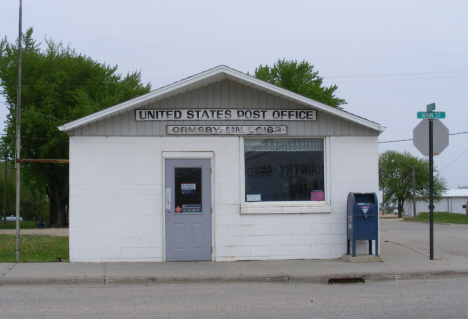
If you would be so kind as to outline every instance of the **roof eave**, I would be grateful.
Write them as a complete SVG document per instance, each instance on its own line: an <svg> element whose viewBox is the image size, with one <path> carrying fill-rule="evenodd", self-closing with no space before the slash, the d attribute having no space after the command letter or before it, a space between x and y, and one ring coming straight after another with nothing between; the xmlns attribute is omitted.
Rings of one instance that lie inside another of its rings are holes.
<svg viewBox="0 0 468 319"><path fill-rule="evenodd" d="M91 123L126 112L137 107L148 100L155 100L162 99L168 96L172 96L171 92L178 91L184 88L199 82L199 87L219 81L225 78L247 85L252 86L260 90L304 104L311 107L315 107L323 111L334 115L357 123L377 131L381 134L386 128L376 123L365 119L350 113L342 111L338 109L269 83L225 66L219 66L214 68L180 81L158 89L154 91L92 114L71 122L59 127L60 131L69 131L84 125Z"/></svg>

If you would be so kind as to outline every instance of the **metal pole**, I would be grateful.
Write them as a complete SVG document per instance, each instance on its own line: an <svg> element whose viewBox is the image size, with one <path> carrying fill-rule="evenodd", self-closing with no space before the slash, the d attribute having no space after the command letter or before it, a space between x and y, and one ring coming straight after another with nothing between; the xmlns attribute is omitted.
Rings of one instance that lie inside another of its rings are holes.
<svg viewBox="0 0 468 319"><path fill-rule="evenodd" d="M3 223L6 224L6 211L7 193L7 153L7 146L5 149L4 172L4 196L3 215Z"/></svg>
<svg viewBox="0 0 468 319"><path fill-rule="evenodd" d="M20 126L21 92L21 58L22 36L22 0L20 0L19 13L19 26L18 49L18 78L16 114L16 160L15 164L16 168L16 261L18 264L20 257L20 192L20 162L18 161L20 158Z"/></svg>
<svg viewBox="0 0 468 319"><path fill-rule="evenodd" d="M416 211L415 194L415 163L413 163L412 166L413 182L413 218L416 218Z"/></svg>
<svg viewBox="0 0 468 319"><path fill-rule="evenodd" d="M429 119L429 188L430 192L429 197L430 219L430 260L434 260L434 245L433 222L433 121Z"/></svg>

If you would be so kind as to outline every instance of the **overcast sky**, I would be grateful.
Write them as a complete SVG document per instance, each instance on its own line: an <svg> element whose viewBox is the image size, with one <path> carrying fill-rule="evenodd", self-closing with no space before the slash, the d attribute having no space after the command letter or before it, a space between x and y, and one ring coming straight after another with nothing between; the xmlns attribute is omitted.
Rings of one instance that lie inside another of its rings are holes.
<svg viewBox="0 0 468 319"><path fill-rule="evenodd" d="M426 104L436 103L436 111L445 111L447 117L443 122L452 133L468 132L468 1L413 1L409 0L373 1L269 1L241 0L232 1L82 0L23 0L23 29L34 27L34 37L42 42L45 37L68 43L80 53L87 55L100 62L117 65L121 74L141 69L144 83L151 82L154 89L222 64L243 72L252 72L261 64L271 65L279 58L305 60L313 64L327 85L338 84L337 96L346 100L345 110L386 126L386 131L378 137L380 142L413 138L413 129L419 122L415 112L426 110ZM441 155L435 157L435 163L451 189L468 184L468 134L450 135L450 144ZM19 1L2 1L0 16L0 35L14 41L18 35L18 17ZM417 156L423 157L411 142L379 143L379 152L389 150L408 151ZM0 103L0 118L5 118L6 107Z"/></svg>

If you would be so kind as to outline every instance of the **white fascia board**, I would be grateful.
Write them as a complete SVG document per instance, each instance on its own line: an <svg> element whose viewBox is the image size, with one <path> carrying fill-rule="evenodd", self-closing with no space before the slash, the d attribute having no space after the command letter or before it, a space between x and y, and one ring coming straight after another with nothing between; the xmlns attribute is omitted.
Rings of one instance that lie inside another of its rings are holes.
<svg viewBox="0 0 468 319"><path fill-rule="evenodd" d="M380 132L381 134L386 128L374 122L373 122L352 114L327 105L269 83L225 66L222 65L180 81L133 99L103 110L84 117L59 127L60 131L68 131L87 124L94 122L134 109L146 101L160 97L188 86L198 82L205 85L210 84L212 81L207 81L210 77L223 74L221 78L228 78L236 82L259 89L284 98L292 100L310 107L314 107L323 111L359 124ZM220 77L218 76L214 82L219 81Z"/></svg>

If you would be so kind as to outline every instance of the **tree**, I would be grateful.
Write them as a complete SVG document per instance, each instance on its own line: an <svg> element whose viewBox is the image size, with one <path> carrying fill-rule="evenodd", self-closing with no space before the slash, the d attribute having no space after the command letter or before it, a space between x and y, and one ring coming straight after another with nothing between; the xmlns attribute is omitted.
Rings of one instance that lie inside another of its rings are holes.
<svg viewBox="0 0 468 319"><path fill-rule="evenodd" d="M38 192L33 188L31 189L28 184L22 182L22 193L20 205L21 211L21 216L26 220L30 220L34 217L38 218L41 217L44 221L48 215L47 210L49 206L44 192ZM10 164L7 164L7 181L6 185L7 191L6 216L14 215L16 204L16 179L14 167ZM0 165L0 206L3 210L5 177L5 164L3 161ZM3 218L3 211L0 218Z"/></svg>
<svg viewBox="0 0 468 319"><path fill-rule="evenodd" d="M396 203L398 210L398 217L402 217L403 208L404 202L408 199L412 199L413 182L412 169L413 162L415 166L415 178L416 182L415 193L416 198L422 200L429 200L429 161L426 159L420 159L407 152L400 153L393 150L389 150L379 155L379 188L383 193L383 206L391 205ZM441 197L446 188L446 182L444 178L439 175L437 170L434 166L433 191L434 199L436 202L441 200Z"/></svg>
<svg viewBox="0 0 468 319"><path fill-rule="evenodd" d="M340 105L346 104L346 100L335 97L335 92L338 88L335 84L328 87L323 87L323 78L318 76L318 71L314 71L314 66L305 61L299 62L296 60L279 60L271 67L267 65L261 65L255 69L254 76L257 78L286 89L297 93L336 108L341 109Z"/></svg>
<svg viewBox="0 0 468 319"><path fill-rule="evenodd" d="M66 123L146 93L150 91L150 84L142 85L140 72L131 72L124 77L117 73L117 66L110 66L93 60L89 57L78 53L69 46L64 46L61 42L56 43L51 39L45 39L45 50L33 38L33 29L29 28L22 37L23 45L22 60L21 121L21 158L32 159L68 159L68 134L59 131L57 127ZM65 224L68 205L68 181L69 169L67 164L49 164L30 163L22 165L22 179L33 189L42 194L46 194L49 200L49 224L59 226ZM6 36L0 43L0 85L9 110L6 122L6 135L1 142L0 149L14 149L14 139L16 127L17 61L17 44L7 42Z"/></svg>

